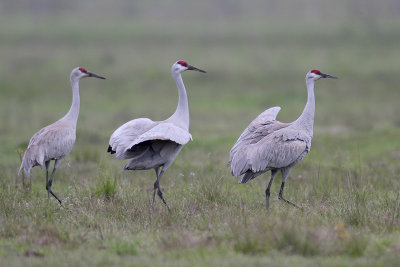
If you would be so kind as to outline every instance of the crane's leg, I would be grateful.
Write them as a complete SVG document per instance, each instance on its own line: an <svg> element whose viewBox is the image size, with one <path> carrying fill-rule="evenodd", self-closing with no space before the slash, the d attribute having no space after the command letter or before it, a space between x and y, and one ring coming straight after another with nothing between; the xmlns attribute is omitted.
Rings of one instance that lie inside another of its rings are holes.
<svg viewBox="0 0 400 267"><path fill-rule="evenodd" d="M157 179L155 183L154 183L153 200L152 206L154 210L154 207L155 193L157 189L157 194L161 199L166 206L169 212L170 210L170 209L167 203L163 197L162 192L159 186L159 181L160 181L162 176L164 172L165 171L159 168L155 168L157 176Z"/></svg>
<svg viewBox="0 0 400 267"><path fill-rule="evenodd" d="M272 184L274 177L278 171L279 170L271 170L271 177L267 188L265 194L266 192L266 207L268 211L269 208L269 204L270 192L270 188Z"/></svg>
<svg viewBox="0 0 400 267"><path fill-rule="evenodd" d="M61 200L57 197L51 189L52 184L53 180L56 170L56 169L60 162L61 161L56 159L54 165L52 173L50 177L50 181L49 179L46 185L46 188L48 192L49 193L58 200L60 204L62 204Z"/></svg>
<svg viewBox="0 0 400 267"><path fill-rule="evenodd" d="M48 199L50 195L48 188L48 174L50 162L50 160L45 162L46 172L46 189L48 192Z"/></svg>
<svg viewBox="0 0 400 267"><path fill-rule="evenodd" d="M161 168L157 167L155 168L156 176L157 178L155 183L154 184L153 195L152 206L153 211L154 209L154 205L156 192L158 188L158 180L160 169Z"/></svg>
<svg viewBox="0 0 400 267"><path fill-rule="evenodd" d="M170 209L167 203L163 197L162 192L159 186L158 187L158 195L166 206L169 212L170 212ZM162 175L164 172L165 171L161 171L159 176L159 180L160 179Z"/></svg>
<svg viewBox="0 0 400 267"><path fill-rule="evenodd" d="M285 183L286 180L289 175L291 168L287 169L283 169L281 170L282 176L282 182L278 198L281 200L285 201L285 202L294 206L298 208L298 207L295 203L288 200L283 197L283 191Z"/></svg>

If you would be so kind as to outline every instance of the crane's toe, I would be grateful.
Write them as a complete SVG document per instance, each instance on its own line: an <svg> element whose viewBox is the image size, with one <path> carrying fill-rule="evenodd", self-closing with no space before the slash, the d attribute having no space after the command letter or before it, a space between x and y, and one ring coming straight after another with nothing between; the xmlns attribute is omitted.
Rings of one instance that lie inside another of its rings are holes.
<svg viewBox="0 0 400 267"><path fill-rule="evenodd" d="M297 206L297 204L284 198L283 196L278 196L279 200L281 200L287 203L292 205L297 208L299 208L299 206Z"/></svg>

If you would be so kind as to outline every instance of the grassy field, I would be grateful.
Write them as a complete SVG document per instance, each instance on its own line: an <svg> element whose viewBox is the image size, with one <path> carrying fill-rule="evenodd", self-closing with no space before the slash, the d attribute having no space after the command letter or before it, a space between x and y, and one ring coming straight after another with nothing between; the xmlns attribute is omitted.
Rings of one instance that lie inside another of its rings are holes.
<svg viewBox="0 0 400 267"><path fill-rule="evenodd" d="M0 11L0 177L0 266L86 265L153 266L262 266L400 266L400 88L399 61L400 23L396 1L367 2L350 4L345 1L281 1L277 4L254 1L249 5L237 1L167 2L163 3L139 2L131 5L121 0L111 6L105 1L94 7L84 1L78 10L74 4L45 14L28 11L18 4L7 6L10 12ZM230 149L242 131L254 117L271 106L282 106L278 119L285 122L293 121L299 116L306 102L305 75L311 67L338 76L340 80L321 80L316 83L316 113L312 151L293 169L285 187L285 197L298 203L302 208L296 209L278 200L280 176L273 182L270 212L265 211L265 189L270 175L263 175L245 185L238 185L226 166ZM188 91L191 116L191 130L194 140L185 147L161 180L161 186L171 209L170 214L158 198L153 212L151 208L152 190L155 176L153 171L122 172L123 163L106 154L110 134L124 122L141 116L161 121L173 113L177 103L177 91L170 73L170 65L180 58L209 73L186 72L182 75ZM81 81L81 108L75 145L71 153L60 165L52 188L64 202L64 209L53 199L47 200L44 171L34 167L31 184L25 187L17 175L21 154L36 131L62 117L71 104L70 71L78 65L103 76L108 80L85 79Z"/></svg>

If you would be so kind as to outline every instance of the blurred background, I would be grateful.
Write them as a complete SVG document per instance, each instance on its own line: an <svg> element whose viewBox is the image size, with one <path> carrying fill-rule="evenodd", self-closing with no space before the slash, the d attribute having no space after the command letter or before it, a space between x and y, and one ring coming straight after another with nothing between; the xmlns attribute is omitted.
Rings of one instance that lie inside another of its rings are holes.
<svg viewBox="0 0 400 267"><path fill-rule="evenodd" d="M18 149L25 149L30 137L38 130L63 116L69 109L71 102L69 75L73 67L80 66L100 75L106 76L107 80L86 79L81 81L81 110L77 132L77 142L69 160L82 160L82 154L95 163L109 158L105 153L109 136L122 123L137 117L147 117L161 121L174 112L178 99L176 87L170 73L170 67L176 60L183 59L208 73L187 72L182 75L188 91L191 119L191 131L195 140L184 149L187 159L194 150L215 153L221 164L226 163L230 148L242 131L255 116L271 106L282 106L278 119L287 122L295 120L303 110L307 98L304 76L312 67L341 78L337 80L321 80L316 83L316 116L312 159L337 154L344 150L356 150L368 159L369 150L377 152L374 157L399 148L400 100L400 0L375 1L371 0L333 1L308 0L254 1L219 0L187 1L72 0L68 1L34 0L1 0L0 6L0 167L16 169L19 163Z"/></svg>

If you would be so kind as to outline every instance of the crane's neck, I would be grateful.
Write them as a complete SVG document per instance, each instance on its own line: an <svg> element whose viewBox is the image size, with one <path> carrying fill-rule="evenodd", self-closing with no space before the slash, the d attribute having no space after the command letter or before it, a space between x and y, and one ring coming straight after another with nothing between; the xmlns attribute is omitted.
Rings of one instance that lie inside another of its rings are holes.
<svg viewBox="0 0 400 267"><path fill-rule="evenodd" d="M71 123L76 127L80 109L80 105L79 86L79 78L72 78L72 76L70 80L72 89L73 96L72 103L69 111L68 112L61 120Z"/></svg>
<svg viewBox="0 0 400 267"><path fill-rule="evenodd" d="M314 79L306 79L306 83L308 95L308 97L306 105L302 113L298 119L293 123L297 125L298 129L299 128L305 131L311 136L313 135L313 127L314 121L315 105L314 84L315 83Z"/></svg>
<svg viewBox="0 0 400 267"><path fill-rule="evenodd" d="M184 129L188 130L189 132L189 111L187 95L185 87L182 78L181 74L179 73L172 72L172 75L175 81L178 88L179 101L175 112L174 113L168 120L173 122Z"/></svg>

